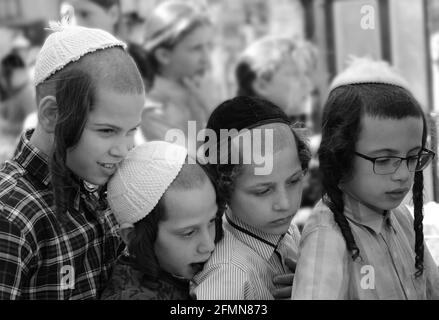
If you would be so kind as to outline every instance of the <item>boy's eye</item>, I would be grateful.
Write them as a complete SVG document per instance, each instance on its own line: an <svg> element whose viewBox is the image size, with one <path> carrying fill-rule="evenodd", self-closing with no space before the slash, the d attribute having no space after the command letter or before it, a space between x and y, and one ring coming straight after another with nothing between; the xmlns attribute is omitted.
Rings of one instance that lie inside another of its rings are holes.
<svg viewBox="0 0 439 320"><path fill-rule="evenodd" d="M294 185L300 182L302 180L299 178L295 178L291 180L287 183L290 185Z"/></svg>
<svg viewBox="0 0 439 320"><path fill-rule="evenodd" d="M106 135L114 133L114 129L99 129L98 131L103 134L107 134Z"/></svg>
<svg viewBox="0 0 439 320"><path fill-rule="evenodd" d="M137 127L133 129L128 132L128 136L132 136L136 134L134 133L136 133L138 128Z"/></svg>
<svg viewBox="0 0 439 320"><path fill-rule="evenodd" d="M390 164L390 163L392 159L390 158L378 158L375 160L375 164L378 165L385 165Z"/></svg>
<svg viewBox="0 0 439 320"><path fill-rule="evenodd" d="M255 190L254 193L255 195L260 196L266 195L270 192L270 188L266 188L266 189Z"/></svg>
<svg viewBox="0 0 439 320"><path fill-rule="evenodd" d="M195 230L189 230L189 231L182 233L183 238L184 237L188 237L186 238L190 237L195 234Z"/></svg>

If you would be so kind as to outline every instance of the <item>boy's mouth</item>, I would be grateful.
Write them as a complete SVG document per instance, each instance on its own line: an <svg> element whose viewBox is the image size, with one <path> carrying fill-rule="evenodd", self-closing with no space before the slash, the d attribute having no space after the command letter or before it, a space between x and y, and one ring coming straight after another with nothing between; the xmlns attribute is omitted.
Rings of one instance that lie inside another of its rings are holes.
<svg viewBox="0 0 439 320"><path fill-rule="evenodd" d="M395 189L391 191L387 192L386 191L387 196L395 200L403 199L409 190L404 188L399 188L401 189Z"/></svg>
<svg viewBox="0 0 439 320"><path fill-rule="evenodd" d="M272 224L277 225L282 225L288 223L293 219L294 215L289 215L291 216L288 216L284 218L278 219L274 221L272 221Z"/></svg>
<svg viewBox="0 0 439 320"><path fill-rule="evenodd" d="M194 274L199 273L203 268L206 262L205 260L205 262L195 263L191 263L190 265Z"/></svg>
<svg viewBox="0 0 439 320"><path fill-rule="evenodd" d="M102 163L98 162L99 165L104 168L107 169L111 170L116 169L117 165L118 164Z"/></svg>

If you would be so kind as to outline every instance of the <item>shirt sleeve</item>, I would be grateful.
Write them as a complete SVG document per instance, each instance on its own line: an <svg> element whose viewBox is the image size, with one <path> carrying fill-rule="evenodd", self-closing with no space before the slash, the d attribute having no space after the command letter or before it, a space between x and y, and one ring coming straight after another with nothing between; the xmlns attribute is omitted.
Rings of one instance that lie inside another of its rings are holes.
<svg viewBox="0 0 439 320"><path fill-rule="evenodd" d="M292 300L326 299L331 300L347 298L348 286L347 257L346 245L342 235L332 228L328 226L317 226L302 236L300 248L300 254L295 275L292 292Z"/></svg>
<svg viewBox="0 0 439 320"><path fill-rule="evenodd" d="M32 250L26 241L25 238L20 230L16 225L0 217L0 300L13 300L20 299L21 295L21 284L27 281L29 269L28 268L32 255Z"/></svg>
<svg viewBox="0 0 439 320"><path fill-rule="evenodd" d="M223 264L211 271L196 285L195 285L191 291L191 295L194 299L201 300L254 300L254 290L252 287L251 282L245 271L233 265L227 264Z"/></svg>
<svg viewBox="0 0 439 320"><path fill-rule="evenodd" d="M436 264L425 242L424 243L424 269L426 273L426 293L427 299L432 300L439 300L439 268Z"/></svg>
<svg viewBox="0 0 439 320"><path fill-rule="evenodd" d="M439 300L439 268L433 258L425 240L424 241L424 272L426 279L426 295L427 299L432 300ZM405 205L400 207L402 213L402 217L406 219L402 225L408 232L413 233L414 218L411 212L407 206Z"/></svg>

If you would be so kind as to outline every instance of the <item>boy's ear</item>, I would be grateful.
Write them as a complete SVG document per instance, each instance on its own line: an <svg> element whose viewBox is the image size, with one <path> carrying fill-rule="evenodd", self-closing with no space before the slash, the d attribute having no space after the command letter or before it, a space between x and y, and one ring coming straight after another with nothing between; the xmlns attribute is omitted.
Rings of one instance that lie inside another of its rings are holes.
<svg viewBox="0 0 439 320"><path fill-rule="evenodd" d="M160 64L164 65L168 65L170 61L170 50L165 48L159 48L155 50L154 54L156 59Z"/></svg>
<svg viewBox="0 0 439 320"><path fill-rule="evenodd" d="M55 96L46 96L40 100L38 108L38 123L46 132L51 134L54 133L57 122L58 116L58 108Z"/></svg>
<svg viewBox="0 0 439 320"><path fill-rule="evenodd" d="M134 236L135 229L134 227L130 227L128 228L124 228L119 230L119 233L124 243L127 245L131 242L130 241Z"/></svg>

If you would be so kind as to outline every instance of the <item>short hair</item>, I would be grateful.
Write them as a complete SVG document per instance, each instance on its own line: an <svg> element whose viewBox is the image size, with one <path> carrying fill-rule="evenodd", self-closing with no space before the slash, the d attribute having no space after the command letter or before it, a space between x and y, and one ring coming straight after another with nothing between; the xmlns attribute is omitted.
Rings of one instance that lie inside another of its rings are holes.
<svg viewBox="0 0 439 320"><path fill-rule="evenodd" d="M66 165L67 150L73 147L79 142L89 115L93 108L96 99L98 86L105 87L122 94L144 94L143 83L139 72L131 57L124 49L116 47L100 50L83 56L80 60L70 63L37 86L36 90L37 104L46 96L55 96L58 107L58 117L54 135L54 149L49 162L49 166L52 177L52 183L54 192L56 211L62 222L67 209L70 205L66 186L72 186L72 177Z"/></svg>
<svg viewBox="0 0 439 320"><path fill-rule="evenodd" d="M206 181L208 181L208 177L206 172L199 165L193 164L185 163L177 176L168 189L181 190L194 189L203 186Z"/></svg>
<svg viewBox="0 0 439 320"><path fill-rule="evenodd" d="M98 84L122 94L129 93L138 93L140 94L144 92L143 83L136 65L128 53L122 48L115 47L96 51L83 56L80 60L70 63L47 79L36 87L37 104L44 97L49 95L56 96L59 84L64 82L71 88L71 80L75 80L81 73L81 77L89 77L93 87L96 88Z"/></svg>

